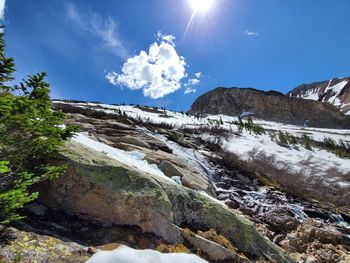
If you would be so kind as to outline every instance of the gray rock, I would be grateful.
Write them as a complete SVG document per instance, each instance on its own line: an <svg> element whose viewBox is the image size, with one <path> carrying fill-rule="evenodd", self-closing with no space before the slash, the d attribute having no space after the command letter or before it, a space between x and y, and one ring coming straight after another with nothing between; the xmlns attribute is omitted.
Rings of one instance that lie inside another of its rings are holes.
<svg viewBox="0 0 350 263"><path fill-rule="evenodd" d="M148 143L141 140L136 137L128 136L123 136L118 139L119 141L120 142L134 145L146 148L150 148L150 145Z"/></svg>
<svg viewBox="0 0 350 263"><path fill-rule="evenodd" d="M100 153L83 147L79 144L70 142L61 152L61 157L69 163L69 167L65 174L56 180L44 183L40 188L41 195L40 200L52 208L58 207L74 213L84 214L86 217L103 222L108 222L121 225L130 225L137 226L144 232L153 233L171 243L175 244L184 242L184 236L179 226L188 225L208 229L214 229L226 237L242 252L257 257L270 258L277 262L295 262L281 249L260 235L255 229L252 223L240 215L231 210L219 202L198 192L187 189L162 177L142 173L115 160L111 159Z"/></svg>

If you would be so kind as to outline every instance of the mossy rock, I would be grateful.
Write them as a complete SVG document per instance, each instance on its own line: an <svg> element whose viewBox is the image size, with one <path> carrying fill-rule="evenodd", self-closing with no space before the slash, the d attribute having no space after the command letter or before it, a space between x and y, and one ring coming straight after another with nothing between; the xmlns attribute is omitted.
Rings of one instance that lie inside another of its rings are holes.
<svg viewBox="0 0 350 263"><path fill-rule="evenodd" d="M277 262L295 262L281 249L263 237L256 231L252 222L237 214L218 201L203 194L183 187L166 178L145 173L129 167L98 152L88 149L77 143L69 142L61 152L60 161L65 160L69 165L67 172L62 176L54 181L41 187L41 201L52 207L59 207L74 213L83 214L95 220L122 225L132 225L140 227L143 232L151 232L172 244L179 244L184 242L182 230L179 226L188 225L194 230L205 230L214 229L231 241L236 248L250 258L269 258Z"/></svg>
<svg viewBox="0 0 350 263"><path fill-rule="evenodd" d="M5 263L31 263L35 262L40 263L48 262L63 263L84 263L90 256L87 252L86 248L75 243L69 242L65 242L59 239L48 236L36 234L31 232L26 232L11 228L11 231L16 238L12 240L0 249L0 262Z"/></svg>

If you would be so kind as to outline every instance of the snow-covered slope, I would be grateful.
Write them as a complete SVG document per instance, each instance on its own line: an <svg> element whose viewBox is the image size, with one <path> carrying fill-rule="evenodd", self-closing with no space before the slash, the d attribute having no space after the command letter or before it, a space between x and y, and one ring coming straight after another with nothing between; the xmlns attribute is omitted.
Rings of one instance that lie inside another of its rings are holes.
<svg viewBox="0 0 350 263"><path fill-rule="evenodd" d="M256 224L270 227L274 233L269 237L271 241L281 230L289 232L296 228L285 230L288 225L304 225L312 218L328 227L338 227L347 234L350 229L349 221L343 214L308 200L315 200L337 206L338 211L349 211L350 169L350 130L313 128L266 121L253 118L253 123L263 128L262 133L240 127L238 116L210 115L203 118L163 109L132 105L111 105L94 103L54 101L55 109L68 113L68 123L81 125L82 131L72 139L76 142L103 153L107 156L135 169L148 173L152 178L170 180L172 184L177 183L210 197L220 205L240 210L244 215L248 215ZM129 254L130 258L149 255L152 263L160 255L153 251L136 251L123 248L112 252L100 252L88 262L100 262L119 261L121 255ZM339 145L347 145L348 149L340 153L324 144L328 139ZM296 142L283 144L280 138L281 133L294 138ZM172 263L173 255L162 255L160 260ZM281 219L289 218L287 224L275 225ZM310 146L303 141L308 138ZM166 163L172 166L165 167ZM182 259L185 263L187 258Z"/></svg>
<svg viewBox="0 0 350 263"><path fill-rule="evenodd" d="M254 120L254 123L261 125L268 133L260 135L252 134L248 131L238 132L238 127L235 123L239 119L236 117L221 115L210 115L206 117L199 118L181 113L167 110L160 109L144 108L136 106L124 105L113 105L90 103L73 103L75 106L83 108L93 108L98 111L102 111L109 114L122 114L146 123L166 124L178 129L188 128L193 129L219 127L232 133L222 144L229 150L241 156L241 158L246 159L252 151L263 153L275 160L276 164L294 171L298 171L302 170L307 174L318 170L320 175L329 169L335 168L344 173L350 172L350 160L339 157L333 153L326 150L313 147L312 151L306 149L301 144L296 147L286 147L280 146L274 138L276 133L279 131L287 132L297 138L301 138L305 134L315 141L322 142L326 138L330 138L336 142L342 141L346 143L350 143L350 130L346 130L317 128L312 128L292 125L261 120ZM308 160L307 167L301 166L302 160ZM154 172L156 171L151 167L139 166L143 169L150 169ZM214 139L210 136L202 135L204 139ZM54 103L66 103L58 101ZM81 139L84 137L78 137L76 139Z"/></svg>
<svg viewBox="0 0 350 263"><path fill-rule="evenodd" d="M342 78L338 79L333 79L326 81L309 84L305 84L301 85L294 89L287 94L291 97L301 98L309 100L313 100L317 101L326 102L334 105L341 109L346 115L350 115L350 78Z"/></svg>

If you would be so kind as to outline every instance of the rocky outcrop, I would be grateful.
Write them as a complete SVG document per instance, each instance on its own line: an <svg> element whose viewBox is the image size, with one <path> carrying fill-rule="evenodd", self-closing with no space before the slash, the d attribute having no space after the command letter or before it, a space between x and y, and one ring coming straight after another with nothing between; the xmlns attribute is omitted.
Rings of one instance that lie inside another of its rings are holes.
<svg viewBox="0 0 350 263"><path fill-rule="evenodd" d="M336 228L327 226L319 222L312 220L307 221L295 231L287 235L286 239L280 242L281 246L290 252L297 258L299 262L339 262L344 263L350 261L350 257L348 253L349 238L345 238Z"/></svg>
<svg viewBox="0 0 350 263"><path fill-rule="evenodd" d="M222 114L232 116L237 116L247 112L253 114L256 118L260 118L266 120L298 125L304 125L306 121L308 126L315 127L340 128L350 128L350 117L344 116L335 106L316 101L306 100L286 96L281 93L274 91L270 91L266 92L249 88L218 88L199 97L192 105L189 113L198 115L213 114Z"/></svg>
<svg viewBox="0 0 350 263"><path fill-rule="evenodd" d="M346 114L350 114L350 77L345 78L337 78L329 80L319 82L315 82L310 84L303 84L295 88L287 94L287 96L304 99L330 103L339 108L342 112Z"/></svg>
<svg viewBox="0 0 350 263"><path fill-rule="evenodd" d="M194 230L201 230L214 229L229 239L236 248L250 258L269 258L277 262L294 262L285 252L259 234L255 229L252 223L242 216L237 214L221 203L205 194L185 188L164 177L140 172L100 153L86 148L76 143L69 143L62 151L58 162L64 161L69 164L67 172L59 178L40 187L41 201L50 207L58 207L67 211L84 215L95 220L99 220L103 223L137 226L144 232L150 232L173 244L182 243L187 239L181 227L188 226Z"/></svg>
<svg viewBox="0 0 350 263"><path fill-rule="evenodd" d="M144 154L145 158L149 163L157 165L168 177L179 177L183 185L192 189L205 191L211 193L213 192L211 184L206 177L197 170L190 166L176 155L172 153L172 150L162 141L145 133L144 130L140 130L137 126L131 123L122 123L126 120L119 120L107 115L100 119L95 117L94 112L87 109L83 110L75 107L65 108L67 105L58 104L59 108L68 112L74 112L78 111L81 113L69 113L69 119L67 123L79 126L81 131L88 133L96 140L113 147L127 151L136 151ZM173 131L163 131L169 139L174 141L178 139L188 148L195 147L191 142L187 141L183 134Z"/></svg>
<svg viewBox="0 0 350 263"><path fill-rule="evenodd" d="M76 243L64 241L50 236L35 234L37 233L21 231L14 228L10 228L6 230L8 239L6 243L2 243L5 239L1 238L0 250L0 262L8 263L13 262L21 262L25 263L34 262L42 263L44 262L67 263L83 263L92 255L88 252L88 248Z"/></svg>

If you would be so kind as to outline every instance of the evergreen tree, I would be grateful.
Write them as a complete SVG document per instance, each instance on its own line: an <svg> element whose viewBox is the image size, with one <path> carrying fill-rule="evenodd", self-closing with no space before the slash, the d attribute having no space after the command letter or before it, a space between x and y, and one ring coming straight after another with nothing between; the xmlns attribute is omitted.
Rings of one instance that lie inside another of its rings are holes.
<svg viewBox="0 0 350 263"><path fill-rule="evenodd" d="M38 181L57 176L64 171L64 166L45 165L44 159L56 150L62 145L64 140L70 137L76 129L70 126L64 127L65 113L53 111L49 94L50 90L49 84L45 80L46 73L37 74L28 78L28 79L18 85L10 86L7 82L14 79L12 74L15 70L14 65L14 59L6 57L5 50L4 35L0 32L0 223L5 224L21 218L15 211L20 208L25 204L37 198L38 193L29 193L28 187Z"/></svg>
<svg viewBox="0 0 350 263"><path fill-rule="evenodd" d="M253 125L253 121L250 115L249 114L247 121L247 125L246 123L247 127L247 130L252 130L254 123Z"/></svg>
<svg viewBox="0 0 350 263"><path fill-rule="evenodd" d="M238 116L238 121L239 133L242 133L244 126L244 124L242 120L241 116Z"/></svg>
<svg viewBox="0 0 350 263"><path fill-rule="evenodd" d="M311 145L311 140L309 136L305 134L304 133L302 137L303 143L306 149L311 150L312 150Z"/></svg>
<svg viewBox="0 0 350 263"><path fill-rule="evenodd" d="M278 136L278 140L280 145L283 146L288 147L289 143L288 142L288 135L286 135L283 131L279 131Z"/></svg>
<svg viewBox="0 0 350 263"><path fill-rule="evenodd" d="M14 78L12 75L15 71L14 65L15 66L13 58L7 58L5 54L5 49L4 34L0 32L0 88L0 92L3 91L10 91L12 87L6 86L5 87L5 83L9 81L14 80ZM4 28L2 27L0 27L0 28Z"/></svg>

